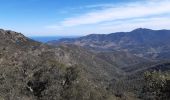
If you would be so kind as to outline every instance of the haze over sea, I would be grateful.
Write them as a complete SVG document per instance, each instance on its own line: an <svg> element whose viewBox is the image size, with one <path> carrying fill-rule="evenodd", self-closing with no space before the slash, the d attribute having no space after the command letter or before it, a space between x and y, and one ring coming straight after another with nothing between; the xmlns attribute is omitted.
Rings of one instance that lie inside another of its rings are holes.
<svg viewBox="0 0 170 100"><path fill-rule="evenodd" d="M63 38L72 38L81 37L79 36L36 36L32 37L28 37L36 41L42 42L45 43L49 41L62 39Z"/></svg>

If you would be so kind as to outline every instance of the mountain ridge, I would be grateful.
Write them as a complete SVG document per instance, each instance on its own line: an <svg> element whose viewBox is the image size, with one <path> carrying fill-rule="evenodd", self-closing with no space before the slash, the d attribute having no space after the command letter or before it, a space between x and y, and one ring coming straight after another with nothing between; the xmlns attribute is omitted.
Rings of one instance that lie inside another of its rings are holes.
<svg viewBox="0 0 170 100"><path fill-rule="evenodd" d="M74 44L89 49L93 51L126 51L138 56L155 60L156 59L170 59L165 55L169 55L169 52L170 46L168 43L170 42L169 37L170 39L170 30L154 30L143 28L139 28L128 32L119 32L108 34L96 34L88 35L83 37L72 39L63 39L55 41L48 42L48 44L50 44L55 45L64 43L65 44ZM161 53L161 54L158 53L162 52Z"/></svg>

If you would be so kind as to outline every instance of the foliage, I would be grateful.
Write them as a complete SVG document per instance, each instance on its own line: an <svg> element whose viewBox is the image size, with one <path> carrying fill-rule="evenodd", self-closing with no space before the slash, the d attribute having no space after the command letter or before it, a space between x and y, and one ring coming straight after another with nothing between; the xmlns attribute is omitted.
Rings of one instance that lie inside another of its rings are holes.
<svg viewBox="0 0 170 100"><path fill-rule="evenodd" d="M159 71L159 72L154 71L152 72L146 72L144 75L144 83L145 81L143 88L142 87L141 97L146 100L168 100L169 97L170 99L170 80L169 76L170 76L169 74L163 74L163 73Z"/></svg>

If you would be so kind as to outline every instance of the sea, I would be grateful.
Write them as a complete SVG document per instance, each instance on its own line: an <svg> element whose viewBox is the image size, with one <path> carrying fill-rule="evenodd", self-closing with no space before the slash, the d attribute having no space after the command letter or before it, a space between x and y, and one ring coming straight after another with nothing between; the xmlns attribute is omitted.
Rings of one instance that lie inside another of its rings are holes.
<svg viewBox="0 0 170 100"><path fill-rule="evenodd" d="M64 38L77 38L81 36L35 36L31 37L28 37L36 41L40 42L45 43L49 41L58 40Z"/></svg>

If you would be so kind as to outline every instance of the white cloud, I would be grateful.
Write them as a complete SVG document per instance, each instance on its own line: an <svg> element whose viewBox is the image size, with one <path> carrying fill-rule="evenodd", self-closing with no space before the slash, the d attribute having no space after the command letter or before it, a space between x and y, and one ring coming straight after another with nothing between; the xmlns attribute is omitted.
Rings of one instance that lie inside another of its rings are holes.
<svg viewBox="0 0 170 100"><path fill-rule="evenodd" d="M56 25L50 26L48 27L52 28L69 27L82 25L89 24L96 24L108 21L110 21L133 18L143 17L154 16L165 14L170 14L170 1L166 0L156 1L158 0L151 0L148 2L132 3L124 5L115 6L103 9L98 11L86 13L79 16L68 18L67 18ZM107 4L106 6L108 6Z"/></svg>
<svg viewBox="0 0 170 100"><path fill-rule="evenodd" d="M169 17L156 17L152 18L141 18L126 20L111 21L99 24L85 25L73 27L66 27L62 29L52 29L41 32L41 33L45 32L47 33L48 31L52 35L68 36L75 35L85 35L94 33L101 34L111 33L116 32L120 32L125 31L123 32L134 30L132 29L139 28L147 28L159 30L160 29L170 29L170 22ZM49 33L48 35L50 35Z"/></svg>
<svg viewBox="0 0 170 100"><path fill-rule="evenodd" d="M120 31L130 31L136 28L148 28L157 30L162 29L170 29L170 22L168 17L162 17L158 18L144 18L131 20L129 21L130 20L119 22L119 21L115 23L110 23L112 22L108 23L99 25L98 27L100 31L99 30L99 34L101 32L105 32L103 33L107 32L108 33Z"/></svg>
<svg viewBox="0 0 170 100"><path fill-rule="evenodd" d="M75 17L70 17L63 20L53 25L49 25L40 33L52 33L47 35L82 35L94 33L108 33L120 31L129 31L139 27L155 29L170 29L170 0L146 0L148 1L130 3L126 4L122 4L116 5L112 4L94 5L90 5L85 7L85 8L102 7L102 9L98 10L93 10L93 9L87 13L82 14Z"/></svg>

